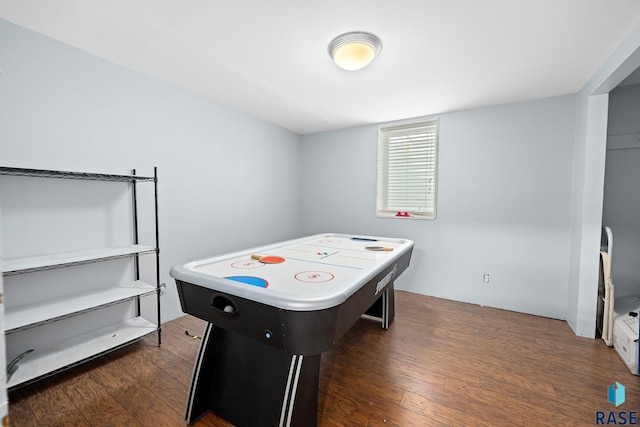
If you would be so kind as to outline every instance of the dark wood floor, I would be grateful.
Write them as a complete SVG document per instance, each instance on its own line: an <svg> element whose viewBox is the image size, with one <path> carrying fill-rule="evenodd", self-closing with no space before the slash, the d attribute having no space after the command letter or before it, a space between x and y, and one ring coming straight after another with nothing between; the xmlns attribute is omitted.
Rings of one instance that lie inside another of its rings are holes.
<svg viewBox="0 0 640 427"><path fill-rule="evenodd" d="M640 411L640 378L631 374L613 349L606 347L602 341L576 337L565 322L396 291L396 320L387 332L370 319L360 319L335 347L322 356L318 418L322 426L594 426L596 411ZM10 425L15 426L184 426L183 416L192 368L200 340L189 337L184 333L201 334L205 324L189 315L163 324L163 343L159 349L152 338L35 384L10 393ZM617 408L607 402L607 387L617 381L626 386L626 402ZM229 425L209 413L194 425L200 427Z"/></svg>

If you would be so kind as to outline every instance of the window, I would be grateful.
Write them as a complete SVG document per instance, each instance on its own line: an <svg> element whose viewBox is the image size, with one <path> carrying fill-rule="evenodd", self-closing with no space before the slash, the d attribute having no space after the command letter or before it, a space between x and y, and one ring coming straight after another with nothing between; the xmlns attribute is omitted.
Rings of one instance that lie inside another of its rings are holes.
<svg viewBox="0 0 640 427"><path fill-rule="evenodd" d="M378 130L378 164L377 217L406 217L424 219L434 219L436 211L436 175L437 157L438 119L433 117L414 120L381 124Z"/></svg>

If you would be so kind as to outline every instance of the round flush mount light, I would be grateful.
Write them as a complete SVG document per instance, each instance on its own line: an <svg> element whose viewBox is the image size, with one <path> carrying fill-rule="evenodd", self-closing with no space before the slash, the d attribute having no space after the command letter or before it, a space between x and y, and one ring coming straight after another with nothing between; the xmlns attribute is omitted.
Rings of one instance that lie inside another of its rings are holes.
<svg viewBox="0 0 640 427"><path fill-rule="evenodd" d="M365 32L350 32L341 35L333 39L328 47L328 52L338 66L346 70L353 71L361 69L367 66L375 57L380 52L382 45L378 37L373 34Z"/></svg>

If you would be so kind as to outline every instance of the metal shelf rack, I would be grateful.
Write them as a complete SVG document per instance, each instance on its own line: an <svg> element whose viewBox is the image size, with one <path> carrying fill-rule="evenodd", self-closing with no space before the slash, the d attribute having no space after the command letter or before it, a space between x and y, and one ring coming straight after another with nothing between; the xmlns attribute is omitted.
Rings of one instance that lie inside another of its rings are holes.
<svg viewBox="0 0 640 427"><path fill-rule="evenodd" d="M160 283L158 205L158 175L155 167L153 176L140 176L133 170L131 174L109 174L6 167L0 167L0 175L41 178L52 178L120 182L131 183L132 207L133 241L131 245L119 247L108 247L2 260L1 268L4 277L70 267L123 258L132 258L134 275L132 282L110 286L103 288L5 309L5 336L35 328L128 302L134 304L136 316L61 341L39 347L37 343L32 343L34 348L27 349L7 364L13 368L7 377L6 388L10 390L27 385L132 343L152 333L157 333L157 343L161 346L161 325L160 296L164 285ZM153 246L139 244L137 183L153 183L155 239ZM155 284L148 284L140 281L139 257L147 254L155 254ZM157 319L155 324L141 317L140 298L155 294Z"/></svg>

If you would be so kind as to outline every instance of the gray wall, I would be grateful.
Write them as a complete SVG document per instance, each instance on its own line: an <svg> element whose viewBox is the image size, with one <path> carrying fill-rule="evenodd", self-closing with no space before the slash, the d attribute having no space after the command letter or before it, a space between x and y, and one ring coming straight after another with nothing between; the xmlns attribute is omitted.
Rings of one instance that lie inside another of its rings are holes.
<svg viewBox="0 0 640 427"><path fill-rule="evenodd" d="M396 282L399 288L419 293L562 319L566 319L569 267L569 236L571 217L571 195L575 108L574 95L468 111L441 114L440 121L437 220L382 219L375 216L377 125L303 136L303 233L327 231L406 237L417 242L411 268ZM483 283L482 276L490 273L490 284Z"/></svg>
<svg viewBox="0 0 640 427"><path fill-rule="evenodd" d="M171 86L115 65L7 22L0 19L0 129L0 165L6 166L114 173L128 173L131 168L137 168L141 174L151 174L153 166L159 167L161 279L167 283L168 293L163 299L163 319L168 320L181 314L173 280L167 275L170 267L179 262L269 242L296 237L301 234L300 183L300 136L270 124L249 117ZM4 255L11 258L12 242L3 241Z"/></svg>
<svg viewBox="0 0 640 427"><path fill-rule="evenodd" d="M612 265L612 274L615 287L616 299L628 296L640 296L640 119L640 85L616 87L609 95L608 140L604 191L603 224L613 228L614 238Z"/></svg>
<svg viewBox="0 0 640 427"><path fill-rule="evenodd" d="M134 167L147 174L154 165L160 169L160 195L162 280L171 285L163 306L165 320L180 314L168 269L176 262L317 231L335 231L402 236L414 239L417 245L412 267L399 279L399 288L488 305L562 318L568 315L569 324L579 335L593 335L597 278L597 244L602 208L601 190L604 177L604 143L599 143L608 95L603 82L619 83L627 75L620 65L638 45L640 30L635 31L578 95L442 115L441 129L438 221L403 221L375 218L375 125L302 137L244 115L0 20L0 161L1 165L124 173ZM484 273L492 274L488 286L481 281Z"/></svg>

